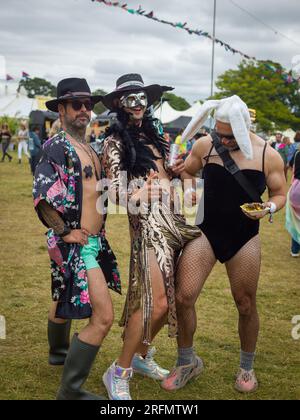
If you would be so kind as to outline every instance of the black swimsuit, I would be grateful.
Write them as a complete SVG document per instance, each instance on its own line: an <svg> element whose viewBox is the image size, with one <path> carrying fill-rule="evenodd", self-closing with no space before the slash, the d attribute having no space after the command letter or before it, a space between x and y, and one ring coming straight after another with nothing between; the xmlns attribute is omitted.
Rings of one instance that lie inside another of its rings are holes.
<svg viewBox="0 0 300 420"><path fill-rule="evenodd" d="M242 211L240 206L253 201L244 189L240 186L236 180L224 167L219 164L209 162L213 148L212 147L206 159L207 162L203 169L204 189L204 222L199 226L208 239L211 245L217 259L222 263L229 261L243 246L259 233L259 220L255 221L248 218ZM266 180L264 171L266 143L263 154L263 166L262 171L250 169L241 170L254 186L261 196L266 188Z"/></svg>

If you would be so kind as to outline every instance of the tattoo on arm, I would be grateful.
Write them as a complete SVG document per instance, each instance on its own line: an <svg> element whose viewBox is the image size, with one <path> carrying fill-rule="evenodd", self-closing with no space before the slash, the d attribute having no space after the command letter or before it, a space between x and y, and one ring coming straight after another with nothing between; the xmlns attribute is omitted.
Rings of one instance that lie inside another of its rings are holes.
<svg viewBox="0 0 300 420"><path fill-rule="evenodd" d="M56 210L55 210L44 200L42 200L38 205L38 209L42 217L47 225L54 230L55 233L59 235L63 233L65 224L64 222Z"/></svg>

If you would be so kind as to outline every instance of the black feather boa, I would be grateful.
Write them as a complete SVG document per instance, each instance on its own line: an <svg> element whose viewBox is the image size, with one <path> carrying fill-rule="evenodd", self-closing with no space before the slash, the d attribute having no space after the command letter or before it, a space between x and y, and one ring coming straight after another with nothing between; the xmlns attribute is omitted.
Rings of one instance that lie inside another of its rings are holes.
<svg viewBox="0 0 300 420"><path fill-rule="evenodd" d="M163 137L159 135L157 128L155 126L155 121L152 116L145 114L141 127L134 126L129 124L130 119L128 114L121 109L117 111L117 122L112 125L106 132L106 137L117 134L121 139L123 147L123 153L121 162L122 168L120 169L128 172L129 176L134 177L145 177L152 170L157 171L156 159L157 160L161 158L166 159L169 151L169 144ZM155 155L149 145L155 146L160 156Z"/></svg>

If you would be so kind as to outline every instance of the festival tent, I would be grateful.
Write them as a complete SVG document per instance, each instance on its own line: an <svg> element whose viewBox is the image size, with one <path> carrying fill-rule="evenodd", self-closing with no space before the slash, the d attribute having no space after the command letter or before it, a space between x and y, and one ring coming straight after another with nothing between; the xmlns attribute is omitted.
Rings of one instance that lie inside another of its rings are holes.
<svg viewBox="0 0 300 420"><path fill-rule="evenodd" d="M184 111L178 111L171 107L168 101L164 101L161 105L156 108L154 112L155 117L159 119L162 123L163 124L167 124L171 123L181 117L186 117L193 118L197 113L201 107L200 101L193 104L190 108Z"/></svg>
<svg viewBox="0 0 300 420"><path fill-rule="evenodd" d="M161 106L157 107L154 112L154 116L162 122L162 124L168 124L178 119L179 117L184 116L183 112L173 109L168 102L169 101L164 101Z"/></svg>
<svg viewBox="0 0 300 420"><path fill-rule="evenodd" d="M23 87L19 88L18 83L4 82L2 81L0 84L0 116L6 116L11 117L28 119L31 112L35 110L46 111L45 102L52 98L43 96L37 96L34 98L29 98L27 95L27 90Z"/></svg>
<svg viewBox="0 0 300 420"><path fill-rule="evenodd" d="M178 111L171 107L168 101L164 101L161 106L157 107L154 112L155 117L161 121L163 125L167 125L168 127L185 128L187 123L188 124L192 118L196 115L201 107L201 102L196 102L188 109L184 111ZM213 123L213 119L211 117L204 123L204 128L210 129L211 124L211 120Z"/></svg>
<svg viewBox="0 0 300 420"><path fill-rule="evenodd" d="M185 111L182 111L182 113L186 116L193 118L198 112L201 107L201 103L199 102L195 102L190 108Z"/></svg>
<svg viewBox="0 0 300 420"><path fill-rule="evenodd" d="M4 116L20 118L28 118L30 112L38 107L37 100L35 99L28 98L26 92L21 90L22 91L16 93L3 96L0 97L0 116Z"/></svg>
<svg viewBox="0 0 300 420"><path fill-rule="evenodd" d="M184 116L180 116L179 118L172 122L168 124L164 124L164 126L169 132L170 130L169 129L176 131L184 130L190 122L191 121L191 117ZM206 120L201 128L207 131L211 130L214 126L214 120L210 115L209 118Z"/></svg>

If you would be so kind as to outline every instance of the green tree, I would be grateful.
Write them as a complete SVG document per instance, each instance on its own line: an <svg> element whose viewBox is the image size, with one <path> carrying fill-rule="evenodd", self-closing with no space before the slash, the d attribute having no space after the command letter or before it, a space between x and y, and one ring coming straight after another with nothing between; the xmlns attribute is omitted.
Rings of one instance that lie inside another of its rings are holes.
<svg viewBox="0 0 300 420"><path fill-rule="evenodd" d="M29 78L27 79L22 79L19 84L19 87L24 87L28 93L28 97L33 99L36 95L47 96L55 97L56 95L56 89L54 85L50 82L42 78Z"/></svg>
<svg viewBox="0 0 300 420"><path fill-rule="evenodd" d="M191 106L185 99L176 95L172 93L165 93L163 97L168 100L171 107L178 111L184 111L190 108Z"/></svg>
<svg viewBox="0 0 300 420"><path fill-rule="evenodd" d="M227 96L236 95L240 96L247 104L249 108L254 108L257 112L257 122L260 129L266 131L277 129L283 130L288 128L299 129L300 123L300 105L299 84L296 82L288 83L283 76L284 68L279 64L271 62L252 62L242 61L236 70L229 70L219 77L216 84L219 90L213 98L219 99ZM277 71L272 70L275 67Z"/></svg>
<svg viewBox="0 0 300 420"><path fill-rule="evenodd" d="M103 102L99 102L94 108L94 113L98 115L99 115L106 111L108 109L101 103ZM93 92L93 95L101 95L103 96L107 94L108 93L101 89L98 89Z"/></svg>

